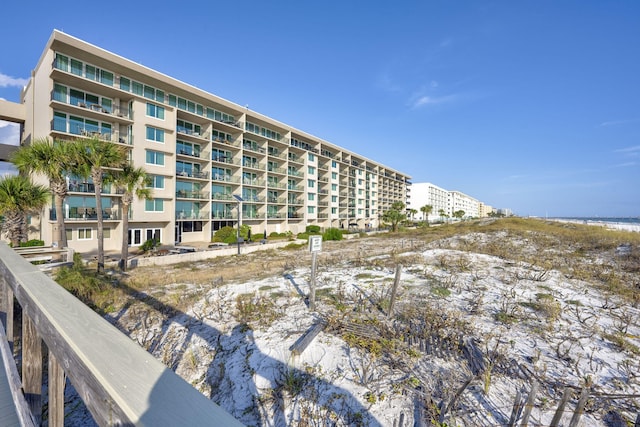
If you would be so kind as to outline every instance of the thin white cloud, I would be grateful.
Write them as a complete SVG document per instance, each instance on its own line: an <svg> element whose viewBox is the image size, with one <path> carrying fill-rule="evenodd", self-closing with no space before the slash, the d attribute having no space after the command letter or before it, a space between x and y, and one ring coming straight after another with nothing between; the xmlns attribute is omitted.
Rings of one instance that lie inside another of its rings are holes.
<svg viewBox="0 0 640 427"><path fill-rule="evenodd" d="M388 72L382 72L377 76L376 83L376 87L384 91L389 92L393 92L393 93L401 91L401 87L392 79Z"/></svg>
<svg viewBox="0 0 640 427"><path fill-rule="evenodd" d="M448 95L439 97L422 95L423 96L419 96L410 102L411 108L415 109L427 106L443 104L454 102L458 97L457 95Z"/></svg>
<svg viewBox="0 0 640 427"><path fill-rule="evenodd" d="M28 79L19 78L15 78L7 75L0 72L0 88L17 87L21 88L27 85Z"/></svg>
<svg viewBox="0 0 640 427"><path fill-rule="evenodd" d="M625 148L619 149L614 150L614 152L621 153L633 153L640 152L640 145L636 145L638 146L633 146Z"/></svg>
<svg viewBox="0 0 640 427"><path fill-rule="evenodd" d="M16 146L20 144L19 134L20 132L20 127L18 124L4 121L0 121L0 144Z"/></svg>
<svg viewBox="0 0 640 427"><path fill-rule="evenodd" d="M602 122L599 126L601 127L616 126L621 125L638 122L640 121L640 118L636 118L634 119L629 119L615 120Z"/></svg>

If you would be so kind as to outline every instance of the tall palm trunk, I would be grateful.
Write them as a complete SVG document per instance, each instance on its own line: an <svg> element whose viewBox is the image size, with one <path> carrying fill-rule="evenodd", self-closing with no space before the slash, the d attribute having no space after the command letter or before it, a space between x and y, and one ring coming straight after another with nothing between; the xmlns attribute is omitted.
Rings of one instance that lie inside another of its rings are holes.
<svg viewBox="0 0 640 427"><path fill-rule="evenodd" d="M120 266L122 271L126 271L128 267L128 219L130 206L130 202L125 201L125 195L123 195L122 202L122 221L123 231L122 238L121 255Z"/></svg>
<svg viewBox="0 0 640 427"><path fill-rule="evenodd" d="M51 191L54 195L54 204L56 216L56 224L53 231L52 240L57 244L60 249L68 246L63 207L64 200L67 195L67 185L64 179L60 181L51 181L50 184Z"/></svg>
<svg viewBox="0 0 640 427"><path fill-rule="evenodd" d="M98 170L91 173L94 184L96 201L97 223L97 237L98 243L97 266L97 272L100 273L104 271L104 230L103 226L102 203L101 196L103 183L102 180L102 171Z"/></svg>

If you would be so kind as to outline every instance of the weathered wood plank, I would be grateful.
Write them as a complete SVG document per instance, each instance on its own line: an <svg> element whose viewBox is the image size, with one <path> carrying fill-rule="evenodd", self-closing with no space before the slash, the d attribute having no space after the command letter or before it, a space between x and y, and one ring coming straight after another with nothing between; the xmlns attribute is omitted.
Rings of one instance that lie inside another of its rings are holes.
<svg viewBox="0 0 640 427"><path fill-rule="evenodd" d="M581 417L584 411L584 408L587 402L589 396L589 392L588 388L584 387L581 392L576 408L572 417L569 424L569 427L577 427Z"/></svg>
<svg viewBox="0 0 640 427"><path fill-rule="evenodd" d="M560 401L558 407L550 424L550 427L558 427L560 423L565 407L572 393L572 388L566 387L564 391Z"/></svg>
<svg viewBox="0 0 640 427"><path fill-rule="evenodd" d="M236 426L241 424L230 415L208 399L102 318L4 244L0 242L0 276L4 276L26 315L34 321L37 332L60 364L99 425L187 425Z"/></svg>
<svg viewBox="0 0 640 427"><path fill-rule="evenodd" d="M23 312L22 324L23 328L22 353L22 384L25 397L31 412L38 425L42 418L42 385L43 381L42 370L43 361L42 356L42 342L36 329L36 323L32 320Z"/></svg>
<svg viewBox="0 0 640 427"><path fill-rule="evenodd" d="M535 398L538 390L538 383L534 380L531 387L531 390L526 400L525 407L522 418L521 427L527 427L528 425L529 418L535 402Z"/></svg>
<svg viewBox="0 0 640 427"><path fill-rule="evenodd" d="M48 423L49 427L64 427L64 401L65 375L63 370L53 353L49 350L48 361L48 386L49 390L48 395Z"/></svg>
<svg viewBox="0 0 640 427"><path fill-rule="evenodd" d="M21 389L21 383L19 374L16 367L11 349L9 347L3 326L0 324L0 425L4 427L16 426L27 427L34 427L35 423L32 418L28 406Z"/></svg>
<svg viewBox="0 0 640 427"><path fill-rule="evenodd" d="M394 280L390 300L388 312L388 317L391 317L393 314L397 291L399 284L401 276L401 271L402 267L401 263L396 265Z"/></svg>
<svg viewBox="0 0 640 427"><path fill-rule="evenodd" d="M290 347L290 351L295 355L301 355L308 346L315 338L320 332L324 330L327 324L323 319L321 319L313 325Z"/></svg>

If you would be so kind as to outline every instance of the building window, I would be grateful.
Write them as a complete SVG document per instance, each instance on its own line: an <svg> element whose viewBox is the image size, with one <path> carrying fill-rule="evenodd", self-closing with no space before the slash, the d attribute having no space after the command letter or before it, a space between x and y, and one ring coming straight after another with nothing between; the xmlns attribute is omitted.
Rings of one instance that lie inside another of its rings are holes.
<svg viewBox="0 0 640 427"><path fill-rule="evenodd" d="M147 229L145 230L146 240L150 240L153 239L157 241L157 242L161 242L161 229L157 228L155 229Z"/></svg>
<svg viewBox="0 0 640 427"><path fill-rule="evenodd" d="M146 138L149 140L156 141L154 142L164 143L164 130L155 128L153 127L147 126L146 129Z"/></svg>
<svg viewBox="0 0 640 427"><path fill-rule="evenodd" d="M90 228L81 228L79 229L78 230L78 240L91 240L92 236L92 229Z"/></svg>
<svg viewBox="0 0 640 427"><path fill-rule="evenodd" d="M164 153L159 152L150 150L146 150L146 163L148 164L164 166Z"/></svg>
<svg viewBox="0 0 640 427"><path fill-rule="evenodd" d="M314 188L315 186L315 181L313 180L308 180L308 187L310 188Z"/></svg>
<svg viewBox="0 0 640 427"><path fill-rule="evenodd" d="M315 212L315 206L308 206L308 213L310 214L314 214Z"/></svg>
<svg viewBox="0 0 640 427"><path fill-rule="evenodd" d="M315 170L316 168L312 166L308 166L308 174L313 175L315 174Z"/></svg>
<svg viewBox="0 0 640 427"><path fill-rule="evenodd" d="M332 178L333 180L337 180L338 179L338 175L337 172L332 172Z"/></svg>
<svg viewBox="0 0 640 427"><path fill-rule="evenodd" d="M164 176L156 175L149 175L150 181L150 185L148 188L160 189L164 189L164 182L165 178Z"/></svg>
<svg viewBox="0 0 640 427"><path fill-rule="evenodd" d="M337 191L337 184L331 184L331 187L332 191Z"/></svg>
<svg viewBox="0 0 640 427"><path fill-rule="evenodd" d="M335 161L332 161L332 168L337 168L337 161L333 160Z"/></svg>
<svg viewBox="0 0 640 427"><path fill-rule="evenodd" d="M111 228L109 228L105 227L104 229L103 227L103 238L108 239L112 238L111 237Z"/></svg>
<svg viewBox="0 0 640 427"><path fill-rule="evenodd" d="M164 107L158 106L154 104L148 103L147 102L146 111L147 116L148 116L164 120L164 115L165 111Z"/></svg>
<svg viewBox="0 0 640 427"><path fill-rule="evenodd" d="M308 153L308 160L310 161L314 161L315 159L315 155L311 153Z"/></svg>
<svg viewBox="0 0 640 427"><path fill-rule="evenodd" d="M145 202L145 212L163 212L163 199L146 199Z"/></svg>
<svg viewBox="0 0 640 427"><path fill-rule="evenodd" d="M315 199L315 193L308 193L308 200L310 201L314 201Z"/></svg>
<svg viewBox="0 0 640 427"><path fill-rule="evenodd" d="M337 203L337 196L333 195L335 196L331 196L331 201L335 203L336 201Z"/></svg>
<svg viewBox="0 0 640 427"><path fill-rule="evenodd" d="M66 233L67 241L69 241L73 240L73 234L72 229L66 229Z"/></svg>

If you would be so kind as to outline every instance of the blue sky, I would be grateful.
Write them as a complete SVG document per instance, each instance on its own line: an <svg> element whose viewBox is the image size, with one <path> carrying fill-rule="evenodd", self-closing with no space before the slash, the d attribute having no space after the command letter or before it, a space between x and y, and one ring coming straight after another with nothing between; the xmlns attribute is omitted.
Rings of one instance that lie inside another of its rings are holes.
<svg viewBox="0 0 640 427"><path fill-rule="evenodd" d="M495 207L510 208L518 215L559 216L640 216L640 1L430 1L366 2L325 0L321 2L248 1L240 2L196 2L187 0L179 3L149 2L60 2L35 6L28 1L4 5L0 39L0 98L19 101L19 89L39 58L51 31L55 28L324 139L411 175L414 182L432 182L445 189L461 191ZM0 126L0 139L6 139L12 128Z"/></svg>

